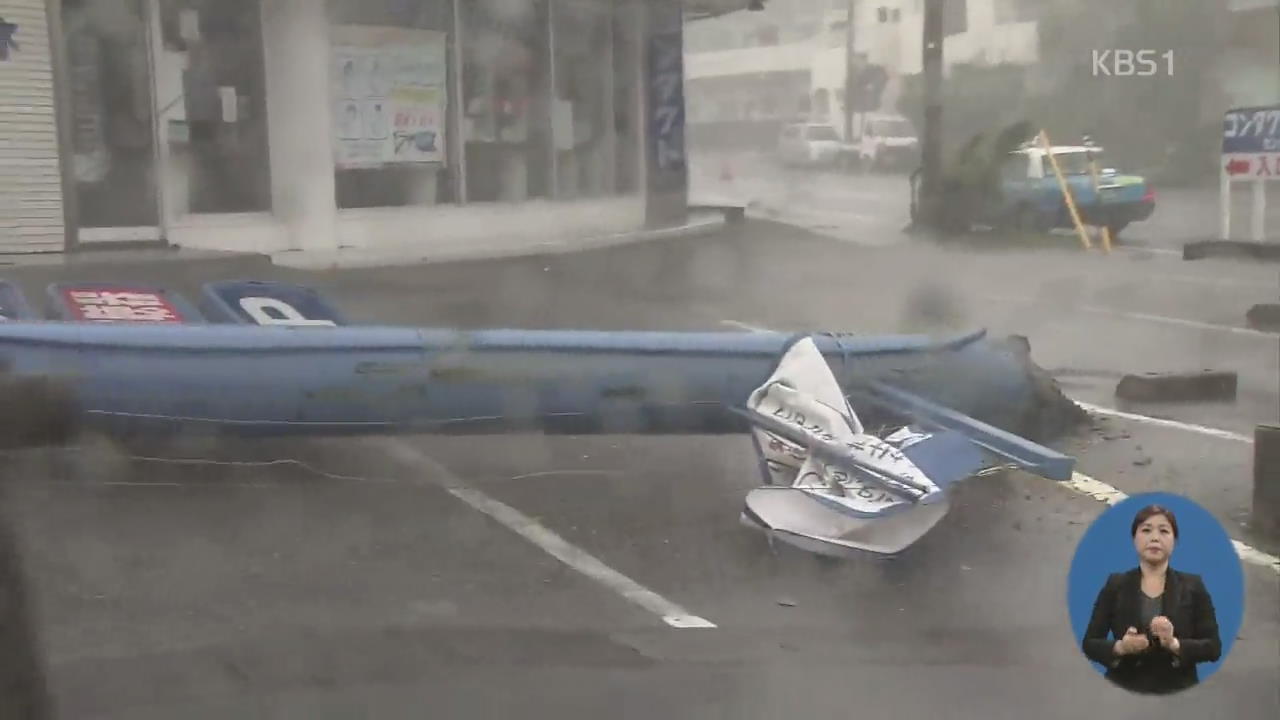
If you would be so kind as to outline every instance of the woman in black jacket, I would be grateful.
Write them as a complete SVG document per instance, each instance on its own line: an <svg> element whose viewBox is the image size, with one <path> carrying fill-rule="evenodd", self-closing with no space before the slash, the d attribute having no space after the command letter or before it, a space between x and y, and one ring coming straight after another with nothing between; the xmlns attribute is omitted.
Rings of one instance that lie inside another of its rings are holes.
<svg viewBox="0 0 1280 720"><path fill-rule="evenodd" d="M1137 512L1130 529L1139 558L1139 566L1124 573L1111 574L1097 597L1083 641L1084 654L1107 668L1106 677L1119 686L1138 693L1167 694L1188 688L1198 683L1197 663L1217 661L1221 654L1221 642L1213 602L1199 575L1174 571L1168 564L1178 536L1177 519L1172 511L1153 504Z"/></svg>

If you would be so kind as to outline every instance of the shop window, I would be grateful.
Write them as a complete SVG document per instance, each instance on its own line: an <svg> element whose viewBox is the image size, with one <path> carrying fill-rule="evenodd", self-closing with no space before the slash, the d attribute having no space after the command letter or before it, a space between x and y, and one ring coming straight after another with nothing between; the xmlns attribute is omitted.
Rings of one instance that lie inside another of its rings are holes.
<svg viewBox="0 0 1280 720"><path fill-rule="evenodd" d="M550 68L548 8L546 0L469 0L458 3L462 14L463 36L459 39L463 54L462 106L468 202L519 202L531 198L550 198L553 182Z"/></svg>
<svg viewBox="0 0 1280 720"><path fill-rule="evenodd" d="M451 118L451 76L452 0L329 0L328 10L331 27L332 104L334 111L335 192L338 208L385 207L448 204L456 200L459 161L454 150Z"/></svg>
<svg viewBox="0 0 1280 720"><path fill-rule="evenodd" d="M260 0L158 0L162 35L162 50L155 60L158 86L167 91L159 96L171 173L166 179L179 213L222 213L270 211L271 197Z"/></svg>
<svg viewBox="0 0 1280 720"><path fill-rule="evenodd" d="M70 82L73 167L81 240L90 240L85 229L158 227L159 221L145 9L141 0L123 0L107 3L84 0L65 0L62 4L62 20ZM157 235L138 239L158 239Z"/></svg>
<svg viewBox="0 0 1280 720"><path fill-rule="evenodd" d="M555 96L552 116L553 138L556 155L556 174L555 197L562 198L596 197L613 193L614 182L613 169L617 145L613 114L616 97L610 88L614 79L609 59L613 51L609 4L594 0L553 0L552 9Z"/></svg>

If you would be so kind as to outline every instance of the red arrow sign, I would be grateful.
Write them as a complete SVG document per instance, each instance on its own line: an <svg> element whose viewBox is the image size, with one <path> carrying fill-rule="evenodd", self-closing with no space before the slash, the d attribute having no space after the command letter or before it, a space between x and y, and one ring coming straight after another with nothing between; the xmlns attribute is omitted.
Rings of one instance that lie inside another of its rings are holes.
<svg viewBox="0 0 1280 720"><path fill-rule="evenodd" d="M1232 159L1227 164L1225 169L1228 175L1237 175L1246 174L1250 171L1251 164L1248 160L1242 159Z"/></svg>

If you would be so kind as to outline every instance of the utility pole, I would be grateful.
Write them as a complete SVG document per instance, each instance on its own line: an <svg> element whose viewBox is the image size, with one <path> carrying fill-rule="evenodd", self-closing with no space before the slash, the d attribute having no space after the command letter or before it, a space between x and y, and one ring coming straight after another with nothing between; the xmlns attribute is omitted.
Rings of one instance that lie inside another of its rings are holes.
<svg viewBox="0 0 1280 720"><path fill-rule="evenodd" d="M919 193L919 207L925 225L935 225L940 221L939 206L939 183L941 172L941 142L943 58L943 18L944 0L924 0L922 58L924 109L924 123L921 153L922 162Z"/></svg>
<svg viewBox="0 0 1280 720"><path fill-rule="evenodd" d="M844 125L844 139L846 143L852 142L854 87L853 67L855 0L847 0L847 15L844 60L845 69L844 98L842 105Z"/></svg>

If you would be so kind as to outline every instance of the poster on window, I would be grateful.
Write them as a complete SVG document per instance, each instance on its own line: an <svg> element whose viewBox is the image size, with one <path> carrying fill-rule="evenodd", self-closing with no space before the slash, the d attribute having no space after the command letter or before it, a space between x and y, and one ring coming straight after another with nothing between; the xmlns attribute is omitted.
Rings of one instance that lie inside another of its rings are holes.
<svg viewBox="0 0 1280 720"><path fill-rule="evenodd" d="M360 26L341 26L334 29L332 56L332 85L335 165L341 169L382 167L388 165L414 163L446 163L444 140L447 105L447 35L443 32Z"/></svg>

